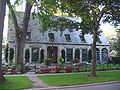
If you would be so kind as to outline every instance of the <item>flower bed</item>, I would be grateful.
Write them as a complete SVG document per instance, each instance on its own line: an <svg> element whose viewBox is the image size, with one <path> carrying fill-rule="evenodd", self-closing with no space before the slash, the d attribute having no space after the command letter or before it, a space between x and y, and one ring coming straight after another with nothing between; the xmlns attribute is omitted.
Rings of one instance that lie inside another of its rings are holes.
<svg viewBox="0 0 120 90"><path fill-rule="evenodd" d="M37 73L62 73L60 72L67 73L74 72L78 72L82 69L78 68L68 68L68 67L63 69L61 68L55 67L57 68L51 68L41 69L36 72Z"/></svg>
<svg viewBox="0 0 120 90"><path fill-rule="evenodd" d="M3 71L3 74L7 75L16 74L22 74L23 72L15 70L6 70L8 71Z"/></svg>

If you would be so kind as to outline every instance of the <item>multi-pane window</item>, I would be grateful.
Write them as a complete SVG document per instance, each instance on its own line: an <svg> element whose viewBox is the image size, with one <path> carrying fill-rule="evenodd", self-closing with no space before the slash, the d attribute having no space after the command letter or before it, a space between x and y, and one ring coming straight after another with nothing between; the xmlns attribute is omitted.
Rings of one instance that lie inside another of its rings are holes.
<svg viewBox="0 0 120 90"><path fill-rule="evenodd" d="M48 33L49 41L54 41L54 33Z"/></svg>
<svg viewBox="0 0 120 90"><path fill-rule="evenodd" d="M108 50L105 48L101 50L102 52L102 61L104 62L108 62Z"/></svg>
<svg viewBox="0 0 120 90"><path fill-rule="evenodd" d="M26 39L29 40L31 39L31 32L27 32L26 35Z"/></svg>
<svg viewBox="0 0 120 90"><path fill-rule="evenodd" d="M82 49L82 61L87 61L87 49Z"/></svg>
<svg viewBox="0 0 120 90"><path fill-rule="evenodd" d="M81 41L85 41L84 35L79 35L79 36L81 40Z"/></svg>
<svg viewBox="0 0 120 90"><path fill-rule="evenodd" d="M80 59L80 49L75 49L75 58Z"/></svg>
<svg viewBox="0 0 120 90"><path fill-rule="evenodd" d="M71 61L73 58L73 49L66 49L67 53L67 61Z"/></svg>
<svg viewBox="0 0 120 90"><path fill-rule="evenodd" d="M100 60L100 51L97 47L96 52L96 60Z"/></svg>
<svg viewBox="0 0 120 90"><path fill-rule="evenodd" d="M67 40L71 40L70 35L71 34L65 34L66 41Z"/></svg>

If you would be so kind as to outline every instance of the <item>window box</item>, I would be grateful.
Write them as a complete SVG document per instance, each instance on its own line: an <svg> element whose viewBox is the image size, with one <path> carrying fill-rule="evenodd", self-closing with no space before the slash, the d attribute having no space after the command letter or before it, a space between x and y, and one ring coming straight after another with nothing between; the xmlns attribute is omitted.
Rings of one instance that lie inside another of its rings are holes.
<svg viewBox="0 0 120 90"><path fill-rule="evenodd" d="M87 43L85 40L80 42L84 43Z"/></svg>
<svg viewBox="0 0 120 90"><path fill-rule="evenodd" d="M49 39L49 41L54 42L56 40L54 39Z"/></svg>
<svg viewBox="0 0 120 90"><path fill-rule="evenodd" d="M72 40L67 40L67 42L72 42Z"/></svg>

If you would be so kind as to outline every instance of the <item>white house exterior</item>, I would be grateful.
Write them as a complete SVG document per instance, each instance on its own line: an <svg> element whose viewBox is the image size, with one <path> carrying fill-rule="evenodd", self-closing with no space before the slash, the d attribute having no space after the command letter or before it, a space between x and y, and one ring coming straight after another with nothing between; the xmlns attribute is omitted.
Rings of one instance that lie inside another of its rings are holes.
<svg viewBox="0 0 120 90"><path fill-rule="evenodd" d="M58 32L50 30L49 30L43 33L40 33L39 28L40 30L41 25L40 25L38 20L36 19L33 20L31 17L29 24L29 26L26 39L26 44L24 50L24 56L25 54L25 50L28 49L29 49L30 53L30 58L29 63L38 62L43 62L43 59L48 58L52 58L53 62L53 63L57 63L57 59L61 57L65 59L65 63L71 62L71 60L75 58L79 58L80 60L80 62L85 61L90 62L91 56L91 45L93 40L92 35L88 34L84 35L85 42L83 42L80 36L80 29L79 31L73 30L71 33L67 28L66 30L62 32L62 35L61 34L61 32L57 31ZM102 32L100 37L99 35L99 38L101 42L99 43L97 43L97 47L96 51L97 55L97 61L105 61L106 63L106 60L109 55L109 43L103 33ZM13 24L12 23L8 32L8 34L9 48L13 48L15 51L15 33ZM19 25L21 24L21 20L19 17ZM22 17L22 16L23 15L19 16ZM24 62L25 64L25 59ZM15 58L14 59L15 61Z"/></svg>

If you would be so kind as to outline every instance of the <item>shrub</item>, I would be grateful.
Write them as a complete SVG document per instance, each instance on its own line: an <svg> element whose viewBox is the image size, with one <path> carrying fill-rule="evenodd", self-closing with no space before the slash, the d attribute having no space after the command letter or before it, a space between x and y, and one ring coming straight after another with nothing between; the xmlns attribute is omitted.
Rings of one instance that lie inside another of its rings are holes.
<svg viewBox="0 0 120 90"><path fill-rule="evenodd" d="M76 58L72 60L72 63L79 63L80 59Z"/></svg>
<svg viewBox="0 0 120 90"><path fill-rule="evenodd" d="M44 59L44 62L46 66L48 66L52 63L52 59L48 58Z"/></svg>
<svg viewBox="0 0 120 90"><path fill-rule="evenodd" d="M64 59L62 58L58 58L58 61L61 63L65 62L64 61Z"/></svg>

